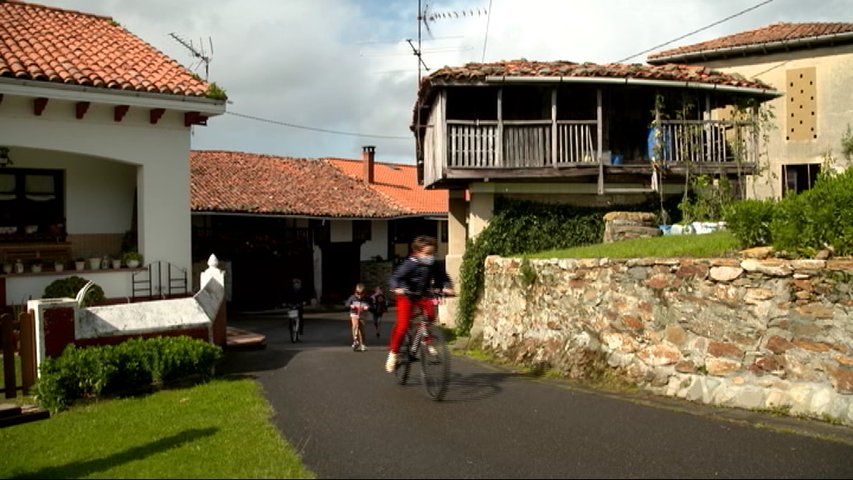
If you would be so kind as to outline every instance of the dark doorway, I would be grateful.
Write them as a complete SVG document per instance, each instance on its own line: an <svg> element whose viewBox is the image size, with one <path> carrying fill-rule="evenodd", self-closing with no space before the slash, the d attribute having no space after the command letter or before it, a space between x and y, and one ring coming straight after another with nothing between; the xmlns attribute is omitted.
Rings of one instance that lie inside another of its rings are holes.
<svg viewBox="0 0 853 480"><path fill-rule="evenodd" d="M332 243L325 243L321 246L322 250L322 280L323 286L321 302L327 304L341 304L354 292L355 286L360 280L360 254L361 242L336 242Z"/></svg>

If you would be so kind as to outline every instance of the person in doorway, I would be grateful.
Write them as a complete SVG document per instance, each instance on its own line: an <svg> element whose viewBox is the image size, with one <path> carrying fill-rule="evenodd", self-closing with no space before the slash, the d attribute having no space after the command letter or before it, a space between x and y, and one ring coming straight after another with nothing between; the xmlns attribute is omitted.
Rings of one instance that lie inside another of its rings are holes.
<svg viewBox="0 0 853 480"><path fill-rule="evenodd" d="M419 307L430 320L434 321L436 313L432 299L436 290L440 290L444 293L450 295L454 294L452 282L444 269L434 263L434 255L437 243L435 237L419 236L412 243L412 255L408 258L395 269L390 280L390 287L396 295L397 314L389 345L389 353L385 367L387 372L392 373L396 367L397 355L406 333L415 307Z"/></svg>
<svg viewBox="0 0 853 480"><path fill-rule="evenodd" d="M366 291L363 283L358 283L355 288L355 292L346 300L345 305L349 308L353 341L352 347L354 351L367 351L364 341L364 322L363 317L370 308L370 298Z"/></svg>
<svg viewBox="0 0 853 480"><path fill-rule="evenodd" d="M383 314L387 311L387 300L384 292L381 286L377 286L374 292L371 296L371 310L376 337L380 338L380 326Z"/></svg>
<svg viewBox="0 0 853 480"><path fill-rule="evenodd" d="M293 278L290 286L285 293L285 304L297 309L299 313L299 333L301 336L304 332L304 307L307 303L308 299L306 294L302 287L302 283L300 278Z"/></svg>

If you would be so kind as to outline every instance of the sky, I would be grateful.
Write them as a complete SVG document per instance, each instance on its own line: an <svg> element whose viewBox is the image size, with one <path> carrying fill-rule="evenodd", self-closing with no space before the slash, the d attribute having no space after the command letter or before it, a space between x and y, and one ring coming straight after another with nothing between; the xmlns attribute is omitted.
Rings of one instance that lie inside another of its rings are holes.
<svg viewBox="0 0 853 480"><path fill-rule="evenodd" d="M209 119L207 126L193 127L192 148L249 152L284 156L360 158L363 145L375 145L377 162L414 163L414 138L409 128L417 90L418 62L407 39L417 48L419 0L27 0L36 3L112 17L126 29L203 77L206 67L170 34L174 32L210 57L208 80L227 90L227 114ZM853 22L853 0L521 0L420 0L427 17L439 14L433 21L421 22L421 48L426 75L444 66L517 59L606 63L618 61L709 26L746 9L752 10L653 51L687 45L780 22ZM644 63L647 54L632 57L624 63ZM320 132L296 126L344 133Z"/></svg>

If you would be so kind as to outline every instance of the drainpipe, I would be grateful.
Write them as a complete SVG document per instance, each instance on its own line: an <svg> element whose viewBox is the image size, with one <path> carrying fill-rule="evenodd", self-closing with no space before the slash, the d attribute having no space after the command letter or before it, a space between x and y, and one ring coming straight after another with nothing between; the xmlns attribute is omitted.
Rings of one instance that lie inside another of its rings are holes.
<svg viewBox="0 0 853 480"><path fill-rule="evenodd" d="M364 179L365 183L370 184L374 184L374 173L375 151L375 146L363 146L362 158L364 167Z"/></svg>

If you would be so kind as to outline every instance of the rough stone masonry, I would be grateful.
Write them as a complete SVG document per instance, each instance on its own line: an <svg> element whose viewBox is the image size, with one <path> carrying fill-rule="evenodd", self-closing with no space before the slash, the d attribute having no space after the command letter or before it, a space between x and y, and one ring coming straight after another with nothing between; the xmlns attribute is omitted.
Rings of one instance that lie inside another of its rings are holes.
<svg viewBox="0 0 853 480"><path fill-rule="evenodd" d="M478 306L476 322L482 327L484 347L511 362L554 370L575 378L611 369L639 386L658 394L677 397L697 402L750 409L771 409L853 424L853 259L797 260L743 258L693 259L582 259L524 260L490 256L486 261L485 291Z"/></svg>

